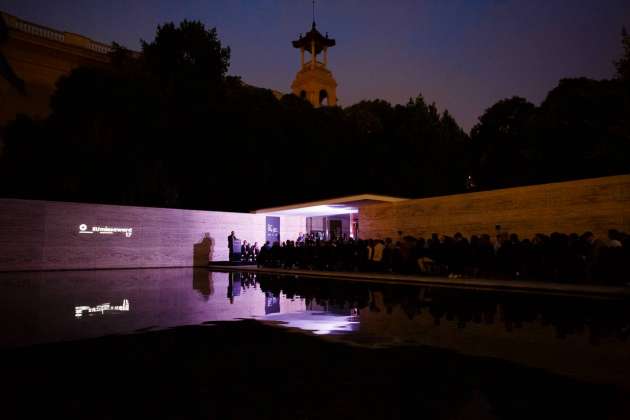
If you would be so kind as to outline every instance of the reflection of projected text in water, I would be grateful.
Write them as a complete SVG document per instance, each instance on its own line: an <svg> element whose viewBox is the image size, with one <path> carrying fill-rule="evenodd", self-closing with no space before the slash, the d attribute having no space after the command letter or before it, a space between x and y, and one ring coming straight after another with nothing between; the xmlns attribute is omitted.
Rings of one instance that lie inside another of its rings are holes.
<svg viewBox="0 0 630 420"><path fill-rule="evenodd" d="M111 313L126 312L130 311L130 305L128 299L124 299L121 305L116 306L116 305L113 306L109 303L104 303L93 307L87 306L75 306L75 317L79 318L83 317L84 313L90 316L95 315L104 315L106 312Z"/></svg>

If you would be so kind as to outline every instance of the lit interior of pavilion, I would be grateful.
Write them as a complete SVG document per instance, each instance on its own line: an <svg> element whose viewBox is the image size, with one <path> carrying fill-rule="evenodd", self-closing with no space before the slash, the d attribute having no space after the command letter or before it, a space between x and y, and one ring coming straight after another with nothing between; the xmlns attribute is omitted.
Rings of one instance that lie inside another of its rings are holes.
<svg viewBox="0 0 630 420"><path fill-rule="evenodd" d="M317 238L326 240L330 239L348 237L357 239L360 231L359 220L359 212L362 207L378 204L399 202L407 200L406 198L369 194L361 194L316 201L256 210L254 213L260 213L272 216L302 216L306 218L306 234L312 234Z"/></svg>

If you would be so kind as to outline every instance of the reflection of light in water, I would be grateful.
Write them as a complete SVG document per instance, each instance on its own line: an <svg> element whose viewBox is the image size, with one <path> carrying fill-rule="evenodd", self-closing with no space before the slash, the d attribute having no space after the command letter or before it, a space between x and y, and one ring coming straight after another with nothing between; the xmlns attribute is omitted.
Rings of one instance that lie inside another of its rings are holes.
<svg viewBox="0 0 630 420"><path fill-rule="evenodd" d="M113 306L108 303L101 304L94 307L86 306L75 306L75 317L80 318L84 315L82 314L87 311L88 315L99 314L104 315L105 312L125 312L130 311L130 305L128 299L124 299L121 306Z"/></svg>
<svg viewBox="0 0 630 420"><path fill-rule="evenodd" d="M358 328L359 320L358 316L336 315L328 312L310 311L302 311L293 313L268 315L263 319L283 322L282 326L310 331L319 335L325 335L334 332L349 332L354 331Z"/></svg>

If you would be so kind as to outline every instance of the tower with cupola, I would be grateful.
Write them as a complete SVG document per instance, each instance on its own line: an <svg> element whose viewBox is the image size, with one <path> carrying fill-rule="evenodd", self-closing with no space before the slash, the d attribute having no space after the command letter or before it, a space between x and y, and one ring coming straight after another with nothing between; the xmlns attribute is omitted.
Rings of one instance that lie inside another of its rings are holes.
<svg viewBox="0 0 630 420"><path fill-rule="evenodd" d="M337 103L337 97L336 93L337 83L328 67L328 49L336 45L336 41L328 36L328 34L323 35L317 30L315 20L313 19L311 30L304 35L300 34L299 39L292 42L293 47L300 50L300 68L291 86L292 93L307 100L315 107L326 106L335 106ZM310 54L307 61L304 53ZM322 56L322 61L318 61L318 56Z"/></svg>

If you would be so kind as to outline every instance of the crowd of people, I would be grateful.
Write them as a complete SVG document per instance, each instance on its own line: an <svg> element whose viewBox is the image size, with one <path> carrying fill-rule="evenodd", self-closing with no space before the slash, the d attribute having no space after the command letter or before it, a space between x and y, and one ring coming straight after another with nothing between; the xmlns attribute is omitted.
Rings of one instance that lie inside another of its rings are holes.
<svg viewBox="0 0 630 420"><path fill-rule="evenodd" d="M627 284L628 279L624 274L623 264L630 256L630 235L611 229L607 238L597 238L590 231L581 235L556 233L535 235L532 239L522 239L515 233L500 232L496 235L474 235L468 238L457 232L453 237L433 233L430 238L404 236L399 231L399 238L357 240L347 237L330 240L323 240L312 235L300 235L296 241L288 240L281 243L265 243L258 251L257 244L243 248L246 254L261 267L273 267L339 271L369 271L411 274L446 275L450 277L490 277L535 279L579 283L588 282L614 284Z"/></svg>
<svg viewBox="0 0 630 420"><path fill-rule="evenodd" d="M246 240L243 240L241 246L241 261L246 262L250 262L254 263L257 262L260 251L259 247L258 242L250 243Z"/></svg>

